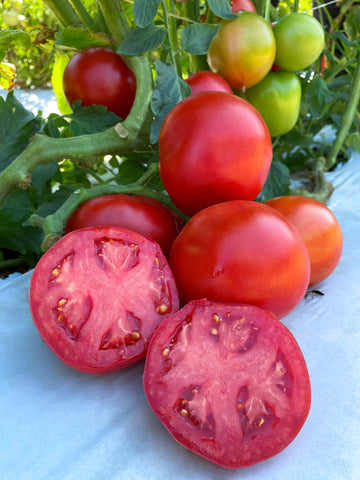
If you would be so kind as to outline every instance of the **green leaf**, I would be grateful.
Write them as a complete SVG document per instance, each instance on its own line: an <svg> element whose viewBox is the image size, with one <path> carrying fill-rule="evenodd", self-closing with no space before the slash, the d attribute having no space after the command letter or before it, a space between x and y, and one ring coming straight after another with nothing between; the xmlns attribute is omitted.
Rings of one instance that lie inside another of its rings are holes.
<svg viewBox="0 0 360 480"><path fill-rule="evenodd" d="M31 45L30 33L26 33L21 30L2 30L0 33L0 61L4 58L9 48L10 44L21 45L27 47Z"/></svg>
<svg viewBox="0 0 360 480"><path fill-rule="evenodd" d="M156 75L154 92L151 99L151 107L155 117L151 126L150 141L153 144L157 142L163 120L173 107L190 93L190 88L178 75L175 67L171 64L165 64L158 60L155 63Z"/></svg>
<svg viewBox="0 0 360 480"><path fill-rule="evenodd" d="M350 148L351 148L360 153L360 136L358 132L356 134L355 132L350 134L349 134L346 140L346 145Z"/></svg>
<svg viewBox="0 0 360 480"><path fill-rule="evenodd" d="M160 27L156 27L154 23L150 23L149 25L143 28L137 26L129 31L117 52L122 55L140 55L148 51L156 49L164 40L166 33L164 29Z"/></svg>
<svg viewBox="0 0 360 480"><path fill-rule="evenodd" d="M310 83L306 90L305 96L307 104L312 115L316 118L320 118L322 115L327 105L330 92L324 79L318 75L315 75L313 79Z"/></svg>
<svg viewBox="0 0 360 480"><path fill-rule="evenodd" d="M101 105L82 107L81 104L81 100L76 100L73 105L73 113L71 116L70 129L75 136L86 134L97 133L101 132L113 126L122 119L112 112L109 112L106 107Z"/></svg>
<svg viewBox="0 0 360 480"><path fill-rule="evenodd" d="M35 117L32 112L25 109L15 97L13 91L7 95L6 100L0 97L0 172L6 168L28 145L30 139L41 129L42 121L40 116Z"/></svg>
<svg viewBox="0 0 360 480"><path fill-rule="evenodd" d="M41 253L41 241L42 237L41 232L39 229L29 226L24 226L17 224L7 223L9 224L0 225L0 248L4 248L18 252L24 255L30 251L37 253Z"/></svg>
<svg viewBox="0 0 360 480"><path fill-rule="evenodd" d="M82 27L66 27L58 32L55 36L55 46L73 50L81 50L87 48L100 46L105 47L111 47L111 39L103 33L95 33L89 29Z"/></svg>
<svg viewBox="0 0 360 480"><path fill-rule="evenodd" d="M267 179L263 188L259 196L259 200L263 202L269 199L274 197L286 195L289 193L290 183L290 174L288 168L282 163L278 161L273 161L271 165Z"/></svg>
<svg viewBox="0 0 360 480"><path fill-rule="evenodd" d="M182 30L181 36L181 40L182 48L187 52L194 55L198 55L207 54L210 44L218 29L218 25L205 23L201 24L194 23L187 26Z"/></svg>
<svg viewBox="0 0 360 480"><path fill-rule="evenodd" d="M226 19L232 19L237 17L237 15L233 14L231 10L231 5L229 1L227 0L208 0L208 3L209 7L216 16Z"/></svg>
<svg viewBox="0 0 360 480"><path fill-rule="evenodd" d="M344 20L344 25L347 35L351 41L355 42L360 39L360 5L353 5L350 9Z"/></svg>
<svg viewBox="0 0 360 480"><path fill-rule="evenodd" d="M158 10L161 0L134 0L133 5L133 16L136 24L140 27L145 27L149 25L154 19L157 14Z"/></svg>

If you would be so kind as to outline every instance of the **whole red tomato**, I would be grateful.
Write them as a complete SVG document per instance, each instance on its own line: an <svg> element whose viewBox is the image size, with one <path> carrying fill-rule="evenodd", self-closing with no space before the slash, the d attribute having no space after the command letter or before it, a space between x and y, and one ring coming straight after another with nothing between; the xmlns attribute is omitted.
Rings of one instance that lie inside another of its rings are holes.
<svg viewBox="0 0 360 480"><path fill-rule="evenodd" d="M64 94L70 106L77 100L82 100L82 106L101 105L107 106L108 110L125 119L131 110L134 100L136 92L136 80L134 75L120 55L110 49L99 47L85 49L74 55L66 66L63 77L63 86Z"/></svg>
<svg viewBox="0 0 360 480"><path fill-rule="evenodd" d="M166 189L176 206L185 213L190 215L206 207L226 200L239 199L254 200L264 185L272 159L272 146L271 139L267 126L258 111L249 103L235 95L222 92L201 92L188 97L176 105L165 118L159 135L160 163L160 175Z"/></svg>
<svg viewBox="0 0 360 480"><path fill-rule="evenodd" d="M196 213L188 222L175 240L171 249L169 260L178 288L181 300L184 304L190 300L205 298L215 301L252 304L272 313L279 319L288 314L302 299L308 286L310 275L310 263L308 253L302 238L293 225L274 209L258 202L237 200L217 204Z"/></svg>
<svg viewBox="0 0 360 480"><path fill-rule="evenodd" d="M205 91L220 91L229 93L233 93L233 92L230 86L224 78L214 72L208 71L201 71L191 74L187 79L186 77L185 81L191 88L191 92L192 94Z"/></svg>
<svg viewBox="0 0 360 480"><path fill-rule="evenodd" d="M270 24L261 16L255 13L246 11L241 13L236 19L222 21L216 34L213 38L210 45L207 56L208 62L211 70L223 76L234 90L243 90L252 86L261 81L270 70L274 62L276 49L275 38Z"/></svg>
<svg viewBox="0 0 360 480"><path fill-rule="evenodd" d="M143 196L119 194L96 197L87 201L78 207L68 219L66 223L65 233L75 230L87 227L103 226L107 225L120 226L133 230L145 236L154 240L159 244L166 255L168 254L173 241L182 227L182 222L179 216L155 199Z"/></svg>
<svg viewBox="0 0 360 480"><path fill-rule="evenodd" d="M249 11L257 14L256 9L256 8L251 0L233 0L232 3L232 13L237 13L243 11Z"/></svg>
<svg viewBox="0 0 360 480"><path fill-rule="evenodd" d="M310 258L311 272L309 284L311 286L316 284L328 277L333 271L338 264L341 256L343 244L343 236L341 227L337 219L330 209L322 203L314 199L308 197L295 195L293 196L284 196L271 199L265 202L269 206L275 209L288 219L295 227L299 232L303 239L307 248Z"/></svg>

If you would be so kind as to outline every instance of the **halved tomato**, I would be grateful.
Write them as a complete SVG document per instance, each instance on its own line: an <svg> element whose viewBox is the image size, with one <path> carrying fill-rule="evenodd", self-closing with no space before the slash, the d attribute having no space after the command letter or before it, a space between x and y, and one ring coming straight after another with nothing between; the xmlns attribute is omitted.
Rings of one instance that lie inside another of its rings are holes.
<svg viewBox="0 0 360 480"><path fill-rule="evenodd" d="M253 465L277 454L290 444L300 431L309 413L311 398L311 389L308 371L302 352L296 340L288 328L272 315L254 306L248 305L216 303L204 299L191 302L176 313L167 317L160 325L152 338L146 359L143 379L145 392L150 406L159 419L177 441L185 447L210 461L227 468L237 468Z"/></svg>
<svg viewBox="0 0 360 480"><path fill-rule="evenodd" d="M68 233L44 254L34 269L30 286L30 307L33 320L44 342L65 364L77 370L94 374L101 374L127 367L145 356L149 342L156 328L165 317L179 308L178 295L172 274L160 246L155 242L133 231L120 227L108 227L104 226L78 230Z"/></svg>

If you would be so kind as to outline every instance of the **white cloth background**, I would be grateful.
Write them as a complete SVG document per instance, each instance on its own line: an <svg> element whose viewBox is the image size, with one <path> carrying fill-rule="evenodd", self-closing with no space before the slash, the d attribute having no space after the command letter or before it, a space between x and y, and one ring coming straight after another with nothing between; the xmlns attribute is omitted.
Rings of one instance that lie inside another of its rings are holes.
<svg viewBox="0 0 360 480"><path fill-rule="evenodd" d="M329 204L341 224L344 235L344 248L340 263L332 275L316 287L323 292L324 296L308 296L284 321L296 337L306 359L312 383L312 404L309 418L295 441L276 457L249 468L237 470L227 470L204 460L180 446L167 432L151 411L144 396L142 384L143 363L122 371L99 377L78 373L63 365L45 346L33 325L28 306L28 288L32 272L0 282L0 479L5 480L161 480L168 478L175 480L228 479L235 480L360 480L360 194L360 155L354 154L349 162L327 175L336 188Z"/></svg>

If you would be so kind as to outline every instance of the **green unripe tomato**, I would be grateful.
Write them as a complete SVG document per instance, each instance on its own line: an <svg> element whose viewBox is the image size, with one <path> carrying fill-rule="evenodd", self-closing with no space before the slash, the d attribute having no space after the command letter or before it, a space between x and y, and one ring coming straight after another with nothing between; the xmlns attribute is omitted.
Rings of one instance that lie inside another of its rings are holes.
<svg viewBox="0 0 360 480"><path fill-rule="evenodd" d="M263 80L253 87L247 90L246 96L248 101L259 111L268 127L271 136L275 136L287 133L294 127L299 116L301 101L301 83L298 77L295 73L282 71L275 71L269 73Z"/></svg>
<svg viewBox="0 0 360 480"><path fill-rule="evenodd" d="M285 16L273 27L273 31L276 41L276 53L275 62L277 66L284 70L292 72L308 68L319 57L323 50L325 42L324 29L317 19L310 15L305 13L292 13Z"/></svg>
<svg viewBox="0 0 360 480"><path fill-rule="evenodd" d="M209 49L207 57L208 63L212 71L216 72L226 80L234 90L241 90L252 86L261 81L270 70L274 62L276 46L272 29L269 23L265 21L263 17L255 13L246 11L239 14L237 18L233 20L225 20L221 23L217 33L212 40Z"/></svg>

